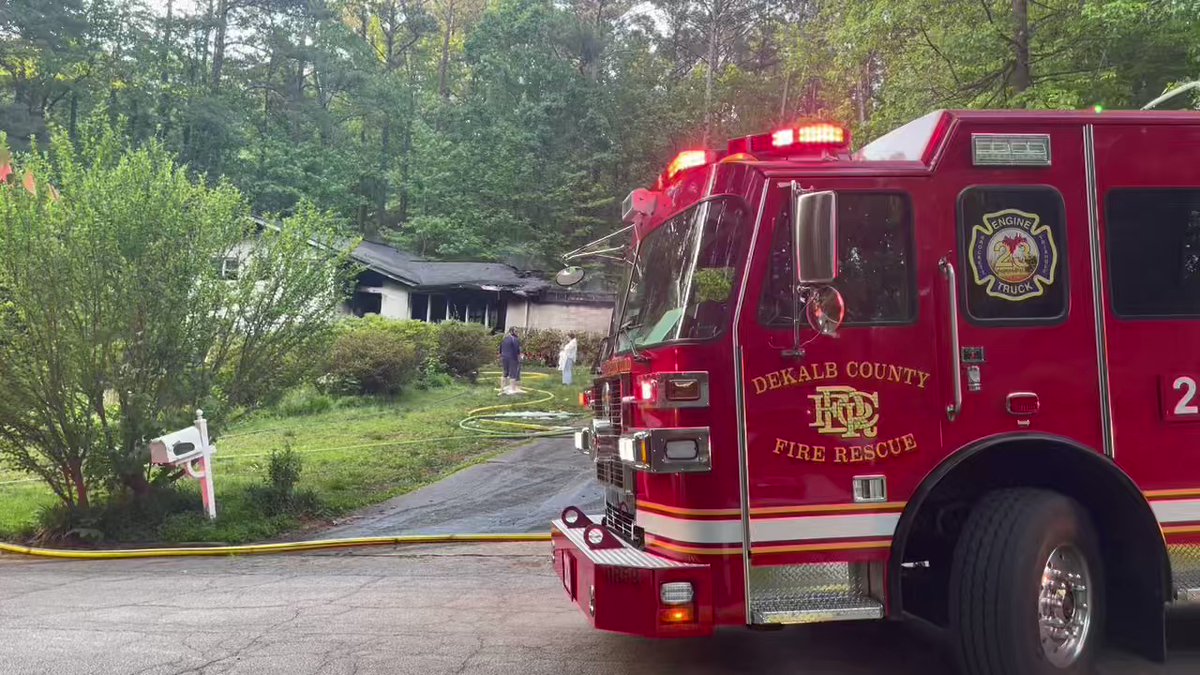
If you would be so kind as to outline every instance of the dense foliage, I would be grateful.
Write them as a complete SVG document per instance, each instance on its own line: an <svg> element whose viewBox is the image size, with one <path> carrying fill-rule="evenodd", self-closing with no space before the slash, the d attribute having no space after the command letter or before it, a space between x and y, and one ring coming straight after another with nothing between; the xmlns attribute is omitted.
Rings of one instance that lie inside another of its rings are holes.
<svg viewBox="0 0 1200 675"><path fill-rule="evenodd" d="M152 481L169 482L173 474L147 471L146 439L189 424L200 407L217 421L226 410L263 405L303 374L296 355L320 348L344 284L338 254L317 251L312 242L322 242L334 252L331 219L303 204L278 229L257 229L239 192L225 183L210 187L192 181L159 144L126 153L111 132L83 133L76 144L58 134L49 149L20 157L15 174L0 186L0 382L0 459L45 481L64 504L85 508L97 487L149 495ZM219 262L232 258L241 261L238 279L222 279ZM0 151L0 179L12 169L6 151Z"/></svg>
<svg viewBox="0 0 1200 675"><path fill-rule="evenodd" d="M437 332L437 360L449 374L461 377L476 378L481 367L494 361L497 353L492 348L490 333L483 325L450 321L439 324Z"/></svg>
<svg viewBox="0 0 1200 675"><path fill-rule="evenodd" d="M353 327L340 331L333 344L328 359L329 382L333 389L342 393L369 395L396 395L417 379L423 360L417 345L380 322L357 323Z"/></svg>
<svg viewBox="0 0 1200 675"><path fill-rule="evenodd" d="M1152 99L1170 84L1199 76L1200 4L1195 0L457 0L11 0L0 5L0 125L21 148L56 124L76 136L81 121L96 113L122 123L124 135L137 144L156 138L198 174L227 178L248 196L256 210L289 212L304 198L340 214L358 233L396 240L420 253L446 257L495 257L532 265L613 228L622 195L652 180L675 152L811 115L852 122L860 142L938 107L1134 107Z"/></svg>
<svg viewBox="0 0 1200 675"><path fill-rule="evenodd" d="M549 367L557 367L559 354L569 338L567 332L555 329L533 329L518 329L518 335L526 362ZM604 336L593 333L576 332L577 346L577 366L589 367L594 363L600 347L600 341Z"/></svg>

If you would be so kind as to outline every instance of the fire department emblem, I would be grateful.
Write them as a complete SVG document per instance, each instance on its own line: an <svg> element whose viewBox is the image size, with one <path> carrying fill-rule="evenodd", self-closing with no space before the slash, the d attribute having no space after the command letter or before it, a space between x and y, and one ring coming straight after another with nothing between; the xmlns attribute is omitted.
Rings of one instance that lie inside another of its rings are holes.
<svg viewBox="0 0 1200 675"><path fill-rule="evenodd" d="M866 393L847 386L825 386L815 388L816 393L808 396L814 405L814 422L809 425L815 428L820 434L839 435L843 438L875 438L878 432L877 425L879 419L878 406L878 393Z"/></svg>
<svg viewBox="0 0 1200 675"><path fill-rule="evenodd" d="M1058 259L1058 253L1050 227L1041 223L1039 216L1014 209L1008 209L982 215L982 224L972 228L969 257L975 283L985 287L985 292L990 296L1014 302L1042 296L1047 286L1054 283Z"/></svg>

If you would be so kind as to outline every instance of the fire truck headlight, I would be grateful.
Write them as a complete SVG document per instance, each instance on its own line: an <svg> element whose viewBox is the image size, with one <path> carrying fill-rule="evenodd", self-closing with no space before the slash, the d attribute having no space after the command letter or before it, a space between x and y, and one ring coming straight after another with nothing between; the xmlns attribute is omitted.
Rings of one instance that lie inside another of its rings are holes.
<svg viewBox="0 0 1200 675"><path fill-rule="evenodd" d="M665 454L667 459L672 460L693 460L697 458L699 453L699 446L696 439L679 439L677 440L668 440L665 445Z"/></svg>
<svg viewBox="0 0 1200 675"><path fill-rule="evenodd" d="M618 446L619 456L621 460L628 462L634 462L636 457L635 450L635 442L633 438L627 437L623 437L619 439Z"/></svg>
<svg viewBox="0 0 1200 675"><path fill-rule="evenodd" d="M684 605L692 602L694 598L694 591L691 582L671 582L660 585L660 600L663 605Z"/></svg>

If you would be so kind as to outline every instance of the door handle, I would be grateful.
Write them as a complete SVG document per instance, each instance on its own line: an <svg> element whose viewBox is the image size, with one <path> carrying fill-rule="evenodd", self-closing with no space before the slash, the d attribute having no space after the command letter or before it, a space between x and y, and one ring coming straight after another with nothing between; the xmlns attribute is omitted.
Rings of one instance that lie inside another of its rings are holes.
<svg viewBox="0 0 1200 675"><path fill-rule="evenodd" d="M939 268L944 279L946 278L949 301L949 310L948 314L950 326L951 352L951 375L953 383L953 400L946 408L946 413L950 421L954 421L961 411L963 402L961 378L961 356L958 326L958 296L957 275L953 265L948 256L942 258L939 262Z"/></svg>

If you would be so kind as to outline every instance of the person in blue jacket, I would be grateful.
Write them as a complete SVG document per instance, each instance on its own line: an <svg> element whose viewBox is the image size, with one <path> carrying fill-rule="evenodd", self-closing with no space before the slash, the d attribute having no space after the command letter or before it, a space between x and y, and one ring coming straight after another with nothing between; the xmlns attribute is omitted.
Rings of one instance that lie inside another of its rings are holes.
<svg viewBox="0 0 1200 675"><path fill-rule="evenodd" d="M521 349L516 327L509 329L508 333L503 339L500 345L500 355L502 366L502 381L501 394L519 394Z"/></svg>

